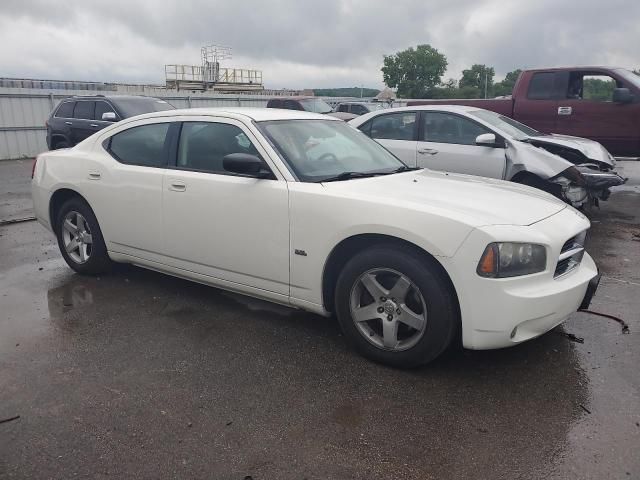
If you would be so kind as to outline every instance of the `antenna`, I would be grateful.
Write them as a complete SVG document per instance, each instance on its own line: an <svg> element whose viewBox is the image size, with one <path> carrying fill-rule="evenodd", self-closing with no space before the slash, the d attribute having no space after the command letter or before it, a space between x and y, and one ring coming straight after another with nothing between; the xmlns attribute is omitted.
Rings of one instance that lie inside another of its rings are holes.
<svg viewBox="0 0 640 480"><path fill-rule="evenodd" d="M204 46L201 49L202 64L205 82L218 82L220 75L220 64L223 60L232 59L231 47L213 44Z"/></svg>

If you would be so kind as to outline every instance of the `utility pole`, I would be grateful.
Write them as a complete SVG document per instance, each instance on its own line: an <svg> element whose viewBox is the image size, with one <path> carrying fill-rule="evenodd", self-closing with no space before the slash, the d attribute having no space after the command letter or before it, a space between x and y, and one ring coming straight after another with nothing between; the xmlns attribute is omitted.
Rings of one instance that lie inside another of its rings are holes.
<svg viewBox="0 0 640 480"><path fill-rule="evenodd" d="M360 98L363 98L363 84L361 84L361 87Z"/></svg>
<svg viewBox="0 0 640 480"><path fill-rule="evenodd" d="M487 99L488 91L488 73L486 67L485 68L485 91L484 98Z"/></svg>

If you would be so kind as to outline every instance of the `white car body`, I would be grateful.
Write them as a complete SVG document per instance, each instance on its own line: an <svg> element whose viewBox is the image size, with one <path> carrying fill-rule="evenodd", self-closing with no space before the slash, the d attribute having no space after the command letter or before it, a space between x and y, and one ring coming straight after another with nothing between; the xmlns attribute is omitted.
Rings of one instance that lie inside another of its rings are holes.
<svg viewBox="0 0 640 480"><path fill-rule="evenodd" d="M624 179L611 170L615 167L615 160L601 144L588 139L558 135L522 135L517 139L513 133L482 118L482 114L499 115L476 107L453 105L428 105L396 108L372 112L349 121L352 126L366 131L374 119L379 123L390 115L415 115L415 130L411 139L398 139L390 132L369 132L373 138L410 166L514 181L520 183L524 175L533 174L544 182L558 183L558 194L575 207L588 204L590 199L607 200L609 193L608 188L624 183ZM419 118L429 113L444 115L452 119L463 119L464 123L478 129L477 134L492 134L500 141L495 145L480 145L475 142L475 134L463 139L461 130L459 138L453 133L449 141L446 134L433 134L439 141L424 141L428 136L427 119ZM586 185L579 186L570 184L561 175L571 167L576 167L587 181Z"/></svg>
<svg viewBox="0 0 640 480"><path fill-rule="evenodd" d="M323 280L331 254L341 243L357 236L387 236L413 245L432 256L443 267L454 286L460 313L463 346L474 349L503 348L540 335L562 322L580 306L590 281L597 276L597 267L586 252L580 264L564 275L553 276L564 243L591 226L584 215L545 192L503 181L424 170L328 183L300 182L255 123L270 120L318 120L339 122L326 116L284 109L229 109L196 109L160 112L127 119L101 131L72 148L40 154L35 166L32 189L36 217L41 224L52 231L51 198L63 191L75 192L86 200L98 219L110 258L323 315L331 314ZM237 126L251 140L276 177L272 180L122 164L103 148L104 140L131 127L166 122L218 122ZM544 272L512 278L490 279L479 276L475 270L486 246L492 242L533 242L546 247L547 263Z"/></svg>

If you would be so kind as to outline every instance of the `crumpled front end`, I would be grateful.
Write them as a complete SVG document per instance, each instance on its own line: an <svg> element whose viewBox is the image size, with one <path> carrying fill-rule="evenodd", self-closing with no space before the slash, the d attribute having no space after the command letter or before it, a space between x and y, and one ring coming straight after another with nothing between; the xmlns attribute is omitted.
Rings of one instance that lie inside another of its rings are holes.
<svg viewBox="0 0 640 480"><path fill-rule="evenodd" d="M610 195L610 188L624 184L628 180L622 177L614 171L606 171L595 164L591 163L586 163L570 167L558 175L548 180L557 188L559 196L576 208L587 206L598 206L599 201L604 201L608 199Z"/></svg>
<svg viewBox="0 0 640 480"><path fill-rule="evenodd" d="M615 161L608 151L599 143L591 140L565 136L551 135L547 136L530 138L527 143L563 159L573 165L548 179L552 192L576 208L592 206L597 206L600 201L608 200L610 193L610 188L624 184L627 180L614 171Z"/></svg>

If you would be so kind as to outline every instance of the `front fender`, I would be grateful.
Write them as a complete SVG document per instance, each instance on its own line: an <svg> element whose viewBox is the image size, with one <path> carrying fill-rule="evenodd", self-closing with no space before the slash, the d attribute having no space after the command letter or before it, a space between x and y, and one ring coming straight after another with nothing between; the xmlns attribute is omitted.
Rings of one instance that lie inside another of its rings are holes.
<svg viewBox="0 0 640 480"><path fill-rule="evenodd" d="M524 171L531 173L545 180L547 180L559 174L574 164L541 148L535 147L527 143L521 142L513 142L509 141L505 152L507 161L506 174L506 179L511 180L518 173Z"/></svg>

